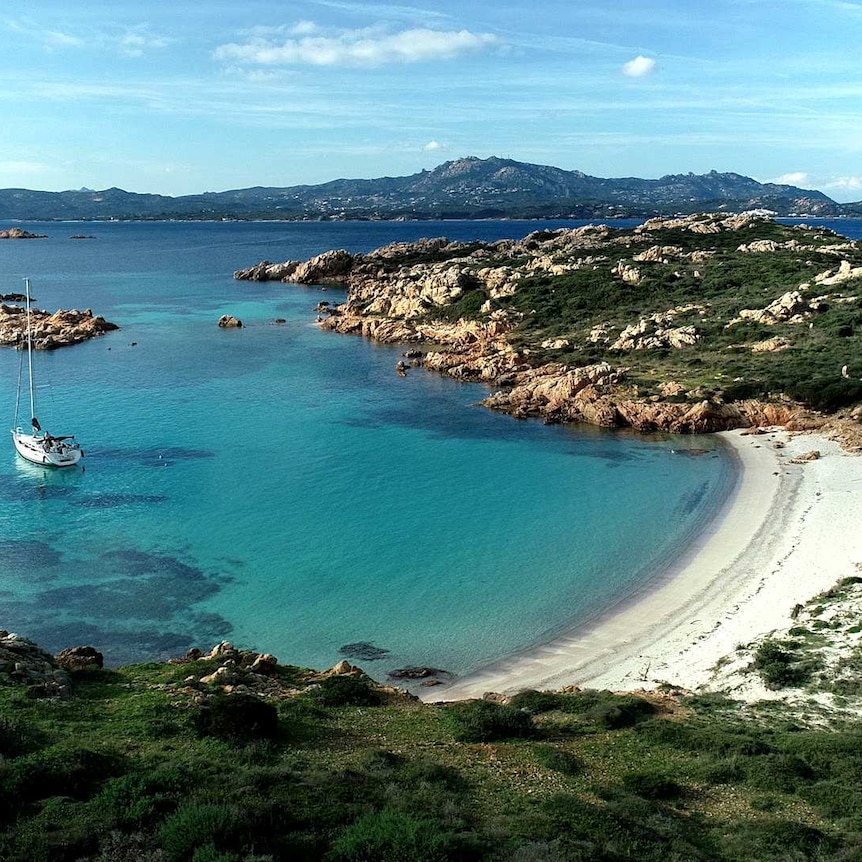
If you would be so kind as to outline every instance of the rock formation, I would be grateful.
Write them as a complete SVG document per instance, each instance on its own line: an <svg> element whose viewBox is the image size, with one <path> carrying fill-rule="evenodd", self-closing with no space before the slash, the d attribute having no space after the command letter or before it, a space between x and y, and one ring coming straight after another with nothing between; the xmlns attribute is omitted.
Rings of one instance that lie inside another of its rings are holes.
<svg viewBox="0 0 862 862"><path fill-rule="evenodd" d="M12 228L0 231L0 239L26 239L47 238L47 235L33 233L20 228Z"/></svg>
<svg viewBox="0 0 862 862"><path fill-rule="evenodd" d="M68 673L61 667L53 656L31 641L5 630L0 630L0 676L8 676L10 680L26 685L31 695L35 697L67 697L71 692L71 683Z"/></svg>
<svg viewBox="0 0 862 862"><path fill-rule="evenodd" d="M225 314L218 320L218 326L222 328L242 328L243 324L241 320L234 316Z"/></svg>
<svg viewBox="0 0 862 862"><path fill-rule="evenodd" d="M81 342L120 328L115 324L107 321L101 316L94 315L92 311L62 310L53 313L31 308L31 324L34 350L48 350ZM9 345L26 346L26 312L25 307L3 303L0 306L0 344Z"/></svg>

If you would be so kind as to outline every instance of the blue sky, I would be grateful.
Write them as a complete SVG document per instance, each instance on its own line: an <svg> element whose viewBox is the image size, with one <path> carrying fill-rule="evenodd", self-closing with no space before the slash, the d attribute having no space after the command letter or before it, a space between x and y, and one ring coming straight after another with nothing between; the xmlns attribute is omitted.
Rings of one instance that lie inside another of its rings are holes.
<svg viewBox="0 0 862 862"><path fill-rule="evenodd" d="M0 186L52 190L111 187L174 195L238 188L324 182L333 178L406 175L461 156L501 156L604 176L656 177L669 173L728 171L822 190L837 200L862 200L862 0L495 0L374 3L351 0L85 0L41 0L0 9Z"/></svg>

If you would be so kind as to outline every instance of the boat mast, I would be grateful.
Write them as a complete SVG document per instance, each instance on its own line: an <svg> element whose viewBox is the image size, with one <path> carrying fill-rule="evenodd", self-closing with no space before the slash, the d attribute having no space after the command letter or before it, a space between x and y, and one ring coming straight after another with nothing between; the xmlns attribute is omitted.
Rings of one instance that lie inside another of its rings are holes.
<svg viewBox="0 0 862 862"><path fill-rule="evenodd" d="M36 417L35 408L34 385L33 375L32 352L31 314L30 305L30 279L25 277L26 311L27 345L28 357L29 390L30 394L30 412L31 422Z"/></svg>

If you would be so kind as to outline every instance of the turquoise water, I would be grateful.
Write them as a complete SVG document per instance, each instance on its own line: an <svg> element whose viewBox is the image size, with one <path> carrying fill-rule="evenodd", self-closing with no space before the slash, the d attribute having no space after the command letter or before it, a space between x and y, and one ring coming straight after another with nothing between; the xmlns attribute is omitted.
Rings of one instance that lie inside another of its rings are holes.
<svg viewBox="0 0 862 862"><path fill-rule="evenodd" d="M0 626L21 632L54 650L79 642L96 645L112 664L177 655L227 638L298 664L324 668L343 657L341 646L365 641L389 653L361 664L379 679L395 666L432 665L461 674L540 642L624 599L687 543L722 503L733 483L733 458L711 438L652 438L518 421L476 406L487 390L414 369L404 379L394 373L401 350L317 330L314 308L321 299L339 299L341 290L234 281L233 271L265 259L303 258L330 248L369 249L390 241L440 235L459 239L520 237L536 225L513 222L262 224L233 223L27 224L49 239L0 243L0 292L17 292L26 274L40 308L93 308L123 329L79 346L36 355L41 420L52 434L76 432L86 452L85 470L47 472L16 459L10 440L0 452ZM11 427L19 353L0 349L0 397ZM215 325L224 312L238 315L247 327L229 331ZM70 240L77 233L94 234L93 240Z"/></svg>

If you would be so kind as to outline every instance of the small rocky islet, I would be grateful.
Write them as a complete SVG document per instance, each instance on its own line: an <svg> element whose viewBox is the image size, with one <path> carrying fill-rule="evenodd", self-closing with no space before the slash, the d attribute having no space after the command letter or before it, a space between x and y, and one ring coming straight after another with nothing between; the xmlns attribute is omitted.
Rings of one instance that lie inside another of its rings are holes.
<svg viewBox="0 0 862 862"><path fill-rule="evenodd" d="M37 350L49 350L79 343L118 329L118 325L108 321L104 317L94 314L92 310L59 310L53 313L30 307L30 321L32 330L33 348ZM9 346L19 346L26 345L27 320L26 308L22 305L12 304L4 297L0 304L0 345ZM13 295L14 299L20 301L18 295Z"/></svg>
<svg viewBox="0 0 862 862"><path fill-rule="evenodd" d="M793 431L839 424L844 437L854 438L862 412L862 367L858 362L862 317L858 293L862 285L862 251L859 244L825 228L783 224L759 213L654 218L629 230L602 225L534 231L519 241L451 242L444 238L394 243L361 255L335 249L305 261L262 262L234 274L238 280L345 285L345 303L320 302L318 323L325 329L414 346L410 362L461 379L499 387L482 403L521 418L537 416L548 422L577 422L649 432L693 433L781 425ZM409 366L402 361L396 370L403 376Z"/></svg>

